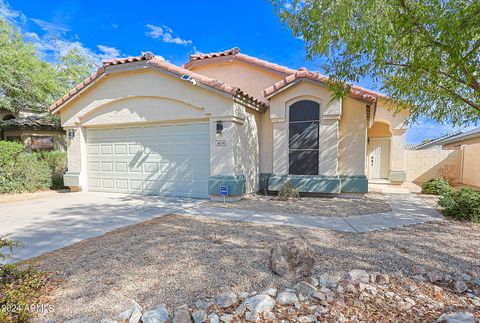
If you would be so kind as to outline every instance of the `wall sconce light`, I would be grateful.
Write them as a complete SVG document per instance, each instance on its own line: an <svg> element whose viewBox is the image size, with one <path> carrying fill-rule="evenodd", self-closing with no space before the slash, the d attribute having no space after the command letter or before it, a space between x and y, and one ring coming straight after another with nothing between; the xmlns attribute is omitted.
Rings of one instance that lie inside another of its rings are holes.
<svg viewBox="0 0 480 323"><path fill-rule="evenodd" d="M216 134L218 134L218 135L222 134L223 128L224 128L223 125L222 121L217 121L216 126Z"/></svg>
<svg viewBox="0 0 480 323"><path fill-rule="evenodd" d="M75 136L76 130L76 129L69 128L68 130L67 128L67 139L69 140L73 140Z"/></svg>

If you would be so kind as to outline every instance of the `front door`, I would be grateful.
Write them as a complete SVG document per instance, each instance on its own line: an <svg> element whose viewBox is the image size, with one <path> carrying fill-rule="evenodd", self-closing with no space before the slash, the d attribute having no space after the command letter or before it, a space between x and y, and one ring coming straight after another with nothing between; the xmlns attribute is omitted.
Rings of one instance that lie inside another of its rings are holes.
<svg viewBox="0 0 480 323"><path fill-rule="evenodd" d="M390 144L390 140L386 138L371 138L370 141L369 167L369 178L373 179L386 178L388 177L389 166Z"/></svg>

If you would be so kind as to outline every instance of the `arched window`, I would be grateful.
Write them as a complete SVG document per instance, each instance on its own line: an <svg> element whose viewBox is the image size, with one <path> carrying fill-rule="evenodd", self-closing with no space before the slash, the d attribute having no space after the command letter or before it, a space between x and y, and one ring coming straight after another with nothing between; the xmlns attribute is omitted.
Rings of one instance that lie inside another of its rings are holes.
<svg viewBox="0 0 480 323"><path fill-rule="evenodd" d="M15 116L11 114L8 114L3 117L3 121L5 121L15 119Z"/></svg>
<svg viewBox="0 0 480 323"><path fill-rule="evenodd" d="M318 175L319 151L319 128L320 106L318 103L308 100L302 100L291 105L289 109L289 174L294 175Z"/></svg>

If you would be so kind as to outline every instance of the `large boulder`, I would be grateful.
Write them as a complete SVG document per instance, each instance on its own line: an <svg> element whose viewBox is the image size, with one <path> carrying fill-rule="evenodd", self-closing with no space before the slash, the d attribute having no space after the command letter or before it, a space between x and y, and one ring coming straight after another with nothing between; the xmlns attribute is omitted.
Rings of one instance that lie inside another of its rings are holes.
<svg viewBox="0 0 480 323"><path fill-rule="evenodd" d="M315 262L315 251L309 242L304 237L291 237L285 241L275 244L271 251L270 260L270 266L273 271L280 276L290 279L297 279L309 275L313 270Z"/></svg>

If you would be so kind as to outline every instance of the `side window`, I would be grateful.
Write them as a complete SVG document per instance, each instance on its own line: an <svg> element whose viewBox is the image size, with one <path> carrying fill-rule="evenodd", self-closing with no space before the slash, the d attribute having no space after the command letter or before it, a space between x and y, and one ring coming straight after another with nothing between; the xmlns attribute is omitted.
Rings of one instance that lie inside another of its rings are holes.
<svg viewBox="0 0 480 323"><path fill-rule="evenodd" d="M319 104L313 101L305 100L294 103L289 109L289 174L294 175L318 175L319 149L319 126L320 108Z"/></svg>

